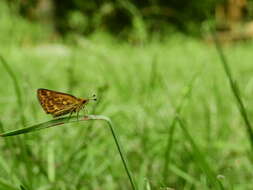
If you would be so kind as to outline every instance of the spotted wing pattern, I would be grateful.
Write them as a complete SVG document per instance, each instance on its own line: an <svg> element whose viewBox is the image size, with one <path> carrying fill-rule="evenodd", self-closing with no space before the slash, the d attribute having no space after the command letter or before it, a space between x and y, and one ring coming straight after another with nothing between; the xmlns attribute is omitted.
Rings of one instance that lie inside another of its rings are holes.
<svg viewBox="0 0 253 190"><path fill-rule="evenodd" d="M58 92L46 89L38 89L37 91L37 95L40 103L42 107L47 114L51 114L55 117L67 114L73 112L78 111L76 110L81 108L80 107L82 104L82 99L76 98L76 97L69 94Z"/></svg>

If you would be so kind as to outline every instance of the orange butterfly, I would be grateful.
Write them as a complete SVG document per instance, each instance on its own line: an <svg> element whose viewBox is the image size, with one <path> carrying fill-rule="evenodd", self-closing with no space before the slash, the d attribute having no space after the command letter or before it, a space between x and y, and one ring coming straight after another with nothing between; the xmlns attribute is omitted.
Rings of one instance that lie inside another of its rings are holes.
<svg viewBox="0 0 253 190"><path fill-rule="evenodd" d="M90 98L85 99L83 98L78 98L72 95L64 93L46 89L38 89L37 92L37 96L40 103L42 107L47 114L51 114L54 117L65 115L69 113L71 117L72 113L78 112L77 113L77 119L79 115L79 111L84 108L87 103L91 100L95 100L96 102L96 96L94 95Z"/></svg>

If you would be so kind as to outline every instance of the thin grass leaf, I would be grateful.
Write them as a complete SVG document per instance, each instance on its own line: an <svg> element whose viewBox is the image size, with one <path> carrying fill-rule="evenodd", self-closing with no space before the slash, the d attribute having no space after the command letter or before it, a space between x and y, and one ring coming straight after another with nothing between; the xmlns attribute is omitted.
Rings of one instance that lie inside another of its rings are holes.
<svg viewBox="0 0 253 190"><path fill-rule="evenodd" d="M84 121L97 120L101 120L106 121L109 127L119 153L125 170L132 188L134 190L136 190L135 184L132 175L130 171L124 154L117 135L116 134L111 121L108 117L101 115L88 115L83 117L82 117L77 120L77 116L75 116L69 117L69 116L56 119L55 119L25 128L7 132L0 134L0 137L5 137L14 136L27 133L33 132L44 129L52 127L54 127L70 123L72 123Z"/></svg>
<svg viewBox="0 0 253 190"><path fill-rule="evenodd" d="M29 190L27 189L22 185L20 185L20 189L23 190Z"/></svg>
<svg viewBox="0 0 253 190"><path fill-rule="evenodd" d="M1 133L4 132L4 126L1 120L0 121L0 131Z"/></svg>
<svg viewBox="0 0 253 190"><path fill-rule="evenodd" d="M55 182L55 167L56 169L55 164L55 155L54 146L51 145L49 146L48 147L47 159L48 165L48 178L50 182Z"/></svg>
<svg viewBox="0 0 253 190"><path fill-rule="evenodd" d="M159 76L158 73L158 69L157 56L154 56L152 61L150 74L149 85L149 90L152 91L157 84Z"/></svg>
<svg viewBox="0 0 253 190"><path fill-rule="evenodd" d="M171 152L173 144L173 141L175 129L177 119L177 115L180 114L181 114L181 112L186 103L186 102L189 98L193 88L198 75L199 75L199 71L198 73L196 73L185 88L186 88L184 92L181 100L177 107L176 106L175 114L169 127L167 143L165 149L164 159L163 176L163 182L165 183L168 175L169 165Z"/></svg>
<svg viewBox="0 0 253 190"><path fill-rule="evenodd" d="M23 126L25 126L26 120L24 114L23 104L20 86L18 82L18 80L15 74L15 73L7 62L4 58L4 57L0 55L0 61L8 74L12 80L16 96L18 104L19 111L19 115L20 121ZM32 169L30 166L30 164L28 152L31 152L31 150L26 141L26 139L22 138L24 139L17 138L18 144L18 146L20 146L21 152L20 159L26 164L27 172L28 170L27 175L26 179L28 179L27 183L32 183L32 179L28 180L32 175L33 175Z"/></svg>
<svg viewBox="0 0 253 190"><path fill-rule="evenodd" d="M17 78L15 74L11 68L7 63L5 59L0 54L0 59L3 66L11 78L13 82L14 87L16 95L19 108L20 118L20 119L24 127L26 122L23 110L23 103L22 99L21 94L20 86L19 86Z"/></svg>
<svg viewBox="0 0 253 190"><path fill-rule="evenodd" d="M217 175L215 175L215 173L212 168L207 161L204 154L202 153L197 145L190 134L188 130L184 121L178 116L177 117L177 121L183 132L186 140L188 141L191 146L193 151L193 155L195 158L197 165L199 165L201 169L206 175L210 183L215 189L219 189L224 190L224 188L221 182L217 179Z"/></svg>
<svg viewBox="0 0 253 190"><path fill-rule="evenodd" d="M0 178L0 189L9 190L17 190L18 188L14 186L8 182L7 183L4 179Z"/></svg>
<svg viewBox="0 0 253 190"><path fill-rule="evenodd" d="M197 186L199 182L190 175L184 171L172 164L170 166L170 170L176 174L178 176L182 178L187 182L196 186Z"/></svg>
<svg viewBox="0 0 253 190"><path fill-rule="evenodd" d="M78 84L78 80L76 80L75 75L76 58L76 48L74 52L73 50L73 53L71 57L70 56L71 60L69 62L68 68L66 69L68 78L68 93L72 94L73 91Z"/></svg>
<svg viewBox="0 0 253 190"><path fill-rule="evenodd" d="M248 117L247 111L245 107L242 99L240 93L239 89L236 83L236 81L233 77L232 73L227 60L220 43L214 31L212 31L213 37L215 44L216 49L217 51L227 78L228 78L231 89L232 92L236 100L239 111L245 123L246 132L247 132L250 144L251 144L251 149L253 152L253 133L252 126Z"/></svg>

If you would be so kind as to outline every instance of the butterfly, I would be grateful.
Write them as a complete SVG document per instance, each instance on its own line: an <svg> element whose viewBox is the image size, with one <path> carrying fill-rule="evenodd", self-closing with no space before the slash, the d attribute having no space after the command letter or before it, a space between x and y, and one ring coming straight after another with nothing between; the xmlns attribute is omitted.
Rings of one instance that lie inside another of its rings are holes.
<svg viewBox="0 0 253 190"><path fill-rule="evenodd" d="M46 89L41 88L37 90L37 96L40 103L42 107L47 114L51 114L53 117L57 117L65 115L69 113L70 113L70 118L72 114L73 113L77 112L77 119L79 115L79 111L85 108L85 104L86 106L90 100L92 100L96 101L96 95L91 96L93 97L87 98L78 98L72 95L65 93L55 91Z"/></svg>

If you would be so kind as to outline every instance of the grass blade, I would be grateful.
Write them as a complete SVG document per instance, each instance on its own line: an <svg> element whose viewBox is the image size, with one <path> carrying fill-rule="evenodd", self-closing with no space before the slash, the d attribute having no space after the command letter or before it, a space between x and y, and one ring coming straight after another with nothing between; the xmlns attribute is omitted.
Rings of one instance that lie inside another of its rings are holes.
<svg viewBox="0 0 253 190"><path fill-rule="evenodd" d="M180 114L183 108L186 103L186 101L189 97L193 88L194 84L199 73L196 73L193 77L189 83L186 87L185 92L184 92L181 100L177 107L176 106L175 114L169 127L168 137L167 142L165 149L164 159L163 178L163 179L164 184L168 175L169 166L171 150L172 150L173 142L174 135L177 118L177 115Z"/></svg>
<svg viewBox="0 0 253 190"><path fill-rule="evenodd" d="M191 146L194 153L193 155L195 158L197 164L195 165L199 165L202 170L206 175L209 180L210 184L215 187L217 187L214 189L219 189L224 190L224 188L222 184L217 178L215 174L215 173L206 160L205 155L201 152L199 148L191 136L186 126L185 127L185 123L178 115L177 117L177 121L183 132L186 140L188 141Z"/></svg>
<svg viewBox="0 0 253 190"><path fill-rule="evenodd" d="M252 152L253 150L253 132L251 124L245 107L240 94L239 89L232 75L232 73L227 60L223 51L220 43L215 33L216 32L212 32L215 45L217 51L219 55L219 57L227 78L228 78L231 89L234 96L236 100L239 111L245 123L245 126L248 136L251 146Z"/></svg>
<svg viewBox="0 0 253 190"><path fill-rule="evenodd" d="M26 120L24 114L23 103L22 98L21 89L16 76L15 73L7 62L4 58L4 57L0 55L0 61L8 74L12 80L14 88L15 93L16 95L19 112L19 119L22 125L25 126ZM21 151L21 155L20 157L22 161L26 164L26 166L28 169L27 179L28 179L33 175L31 169L29 160L29 156L28 152L31 152L30 148L27 143L24 137L22 140L21 138L17 138L18 144L20 147ZM31 183L34 181L30 180L27 183L33 184Z"/></svg>
<svg viewBox="0 0 253 190"><path fill-rule="evenodd" d="M47 175L48 173L48 178L51 183L54 183L55 181L55 167L56 169L55 162L55 152L54 147L55 146L52 145L48 146L47 160L48 170Z"/></svg>
<svg viewBox="0 0 253 190"><path fill-rule="evenodd" d="M0 179L0 186L1 190L2 188L6 190L16 190L19 189L15 187L11 184L10 184L1 178Z"/></svg>
<svg viewBox="0 0 253 190"><path fill-rule="evenodd" d="M136 190L135 184L132 175L130 171L124 154L120 144L119 139L113 127L113 125L111 121L108 117L101 115L88 115L78 119L77 121L77 116L58 118L60 119L55 119L45 122L28 127L0 134L0 137L5 137L18 135L37 131L38 130L45 129L51 127L53 127L70 123L78 122L83 121L97 120L101 120L106 121L109 127L114 140L118 151L120 156L125 170L132 188L134 190Z"/></svg>
<svg viewBox="0 0 253 190"><path fill-rule="evenodd" d="M11 78L13 82L14 87L17 98L18 106L19 106L20 120L22 122L23 126L25 126L25 122L26 123L24 114L23 109L23 102L22 100L20 87L18 83L18 81L16 77L16 76L11 68L7 63L5 59L0 54L0 59L3 66Z"/></svg>

